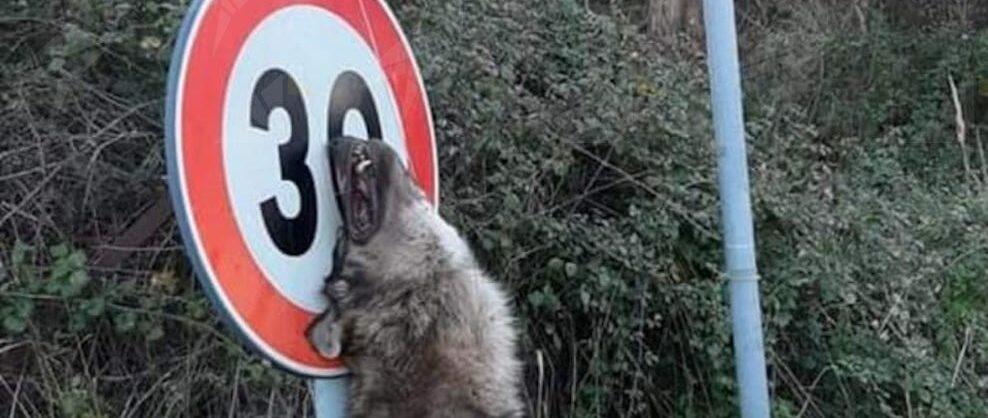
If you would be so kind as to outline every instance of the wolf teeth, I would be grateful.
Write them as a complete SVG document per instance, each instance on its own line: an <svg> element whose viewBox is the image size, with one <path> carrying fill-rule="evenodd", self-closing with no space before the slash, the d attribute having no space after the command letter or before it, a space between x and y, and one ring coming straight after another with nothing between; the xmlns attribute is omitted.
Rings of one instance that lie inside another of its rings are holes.
<svg viewBox="0 0 988 418"><path fill-rule="evenodd" d="M357 166L356 167L356 173L361 174L368 167L373 163L369 160L364 160L360 162L359 162Z"/></svg>

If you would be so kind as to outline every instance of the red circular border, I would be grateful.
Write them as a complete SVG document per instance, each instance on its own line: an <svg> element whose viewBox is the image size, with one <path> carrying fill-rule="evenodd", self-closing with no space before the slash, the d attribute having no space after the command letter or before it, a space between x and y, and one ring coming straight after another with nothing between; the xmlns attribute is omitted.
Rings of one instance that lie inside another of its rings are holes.
<svg viewBox="0 0 988 418"><path fill-rule="evenodd" d="M180 152L182 156L183 179L190 214L194 219L193 233L198 235L204 254L200 255L211 267L218 289L233 306L231 314L243 320L266 346L293 361L310 368L332 370L342 366L338 360L327 360L318 355L305 340L304 331L315 316L283 298L266 278L251 255L235 220L228 193L222 154L222 125L225 98L231 70L247 37L264 18L287 6L308 5L322 8L346 20L373 50L386 75L399 110L412 172L430 199L436 201L434 140L424 91L411 54L389 12L378 0L337 1L329 0L279 0L257 1L217 0L209 4L195 32L189 34L189 50L183 84L179 86L181 113Z"/></svg>

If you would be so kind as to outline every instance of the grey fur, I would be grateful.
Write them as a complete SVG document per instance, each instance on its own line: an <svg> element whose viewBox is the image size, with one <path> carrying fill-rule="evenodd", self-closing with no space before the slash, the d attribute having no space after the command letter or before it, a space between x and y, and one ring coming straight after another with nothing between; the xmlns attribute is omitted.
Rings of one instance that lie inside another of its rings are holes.
<svg viewBox="0 0 988 418"><path fill-rule="evenodd" d="M350 168L366 164L353 160L355 140L343 139L331 153L346 219L364 208L353 209L349 191L359 181L370 181L383 203L376 230L366 242L355 241L348 233L344 239L345 251L338 255L336 270L327 282L326 291L331 307L309 328L309 339L319 351L330 357L339 353L353 374L349 408L351 417L523 417L520 393L521 366L516 357L516 332L506 296L478 266L471 252L458 233L437 214L402 166L396 154L381 141L364 142L363 154L369 149L374 169L371 180L356 178L362 175Z"/></svg>

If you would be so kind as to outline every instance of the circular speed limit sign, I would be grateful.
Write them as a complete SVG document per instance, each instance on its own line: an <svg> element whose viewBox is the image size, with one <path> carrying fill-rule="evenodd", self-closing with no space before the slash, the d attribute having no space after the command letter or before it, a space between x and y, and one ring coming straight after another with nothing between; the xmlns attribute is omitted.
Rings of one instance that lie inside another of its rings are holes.
<svg viewBox="0 0 988 418"><path fill-rule="evenodd" d="M187 250L202 284L230 325L258 352L288 371L315 377L337 376L345 371L338 361L321 358L307 343L304 332L315 316L327 307L321 291L331 269L337 229L342 224L330 176L327 143L339 136L382 138L397 150L427 195L436 203L437 177L434 135L426 95L410 47L384 0L204 0L195 2L185 20L174 53L169 81L166 122L170 189Z"/></svg>

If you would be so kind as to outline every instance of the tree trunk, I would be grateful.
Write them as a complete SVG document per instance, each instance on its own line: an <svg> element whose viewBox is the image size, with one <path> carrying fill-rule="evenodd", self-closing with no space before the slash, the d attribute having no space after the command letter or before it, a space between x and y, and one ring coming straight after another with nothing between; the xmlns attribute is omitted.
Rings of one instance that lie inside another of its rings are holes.
<svg viewBox="0 0 988 418"><path fill-rule="evenodd" d="M685 34L691 38L698 37L702 31L701 0L649 0L648 7L648 32L662 41L674 41L679 34Z"/></svg>
<svg viewBox="0 0 988 418"><path fill-rule="evenodd" d="M903 26L932 26L955 25L970 30L977 30L988 26L988 2L981 0L884 0L880 2L895 22Z"/></svg>

